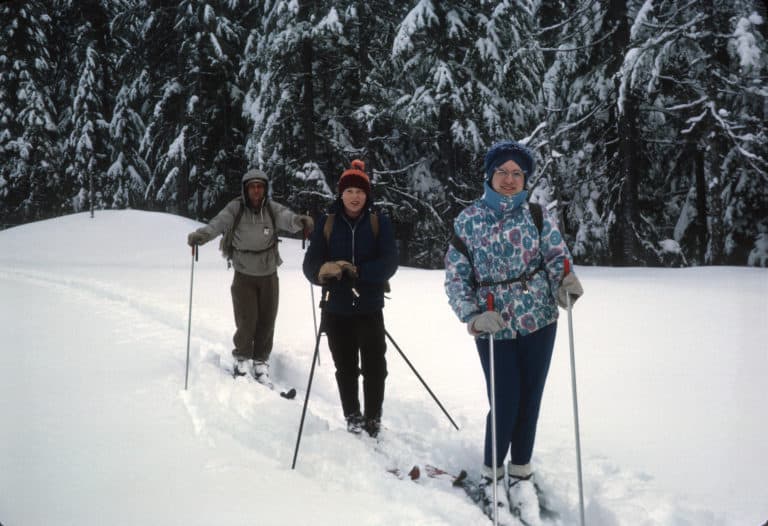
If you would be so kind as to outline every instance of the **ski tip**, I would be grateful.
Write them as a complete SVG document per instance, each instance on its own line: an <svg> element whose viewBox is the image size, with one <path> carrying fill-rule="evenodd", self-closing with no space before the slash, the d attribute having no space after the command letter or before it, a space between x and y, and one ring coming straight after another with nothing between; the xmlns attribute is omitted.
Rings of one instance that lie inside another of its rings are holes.
<svg viewBox="0 0 768 526"><path fill-rule="evenodd" d="M464 471L463 468L458 475L456 477L453 482L453 486L458 487L463 485L468 476L468 474L465 469Z"/></svg>
<svg viewBox="0 0 768 526"><path fill-rule="evenodd" d="M282 397L290 400L294 399L296 395L296 391L295 388L292 388L285 392L281 392L280 395Z"/></svg>

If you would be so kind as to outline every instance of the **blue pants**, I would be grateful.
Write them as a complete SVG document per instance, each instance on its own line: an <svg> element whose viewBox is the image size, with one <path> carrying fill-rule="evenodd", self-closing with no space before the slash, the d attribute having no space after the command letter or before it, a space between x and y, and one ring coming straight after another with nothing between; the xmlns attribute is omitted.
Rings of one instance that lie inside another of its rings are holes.
<svg viewBox="0 0 768 526"><path fill-rule="evenodd" d="M557 326L555 322L533 333L510 340L494 340L495 397L496 405L497 454L498 466L502 466L508 450L513 464L522 465L528 464L531 460L540 405L553 350ZM486 389L490 405L489 339L485 338L477 338L476 343L486 381ZM492 466L492 446L491 413L489 410L486 420L484 461L486 466Z"/></svg>

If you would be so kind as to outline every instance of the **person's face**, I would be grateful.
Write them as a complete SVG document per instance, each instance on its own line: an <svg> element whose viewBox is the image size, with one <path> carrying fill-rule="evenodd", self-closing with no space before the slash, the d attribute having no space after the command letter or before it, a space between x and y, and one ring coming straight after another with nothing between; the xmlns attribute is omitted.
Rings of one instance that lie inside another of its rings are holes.
<svg viewBox="0 0 768 526"><path fill-rule="evenodd" d="M354 218L360 214L366 202L367 197L365 192L362 189L354 187L349 187L344 190L341 197L347 215Z"/></svg>
<svg viewBox="0 0 768 526"><path fill-rule="evenodd" d="M266 188L265 184L261 181L250 181L246 188L248 197L250 202L253 207L258 207L262 201L265 195Z"/></svg>
<svg viewBox="0 0 768 526"><path fill-rule="evenodd" d="M518 194L524 189L525 177L523 172L517 163L513 160L509 160L495 169L491 181L491 187L500 194L506 197Z"/></svg>

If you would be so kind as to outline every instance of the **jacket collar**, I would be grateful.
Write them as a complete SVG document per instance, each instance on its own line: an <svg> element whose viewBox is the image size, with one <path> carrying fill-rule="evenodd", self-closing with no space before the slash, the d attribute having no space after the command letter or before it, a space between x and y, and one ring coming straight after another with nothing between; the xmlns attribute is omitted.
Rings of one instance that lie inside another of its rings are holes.
<svg viewBox="0 0 768 526"><path fill-rule="evenodd" d="M492 210L502 215L520 208L527 201L528 195L526 189L517 194L512 196L503 196L491 188L487 181L484 184L484 193L482 199Z"/></svg>

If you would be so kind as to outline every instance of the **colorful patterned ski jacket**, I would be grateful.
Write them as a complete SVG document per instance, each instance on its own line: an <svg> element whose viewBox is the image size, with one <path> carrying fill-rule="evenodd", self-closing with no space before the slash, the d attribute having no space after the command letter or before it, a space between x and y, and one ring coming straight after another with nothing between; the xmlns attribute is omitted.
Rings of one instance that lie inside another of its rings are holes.
<svg viewBox="0 0 768 526"><path fill-rule="evenodd" d="M484 195L461 212L454 223L455 233L466 245L471 260L451 244L445 256L446 273L444 286L450 305L461 321L465 323L487 309L487 296L490 291L494 295L494 309L500 313L507 324L505 329L495 334L495 339L511 339L534 332L554 322L558 318L557 291L563 276L565 259L571 256L553 217L542 207L543 223L540 237L531 214L525 191L507 198L496 192L486 183Z"/></svg>

